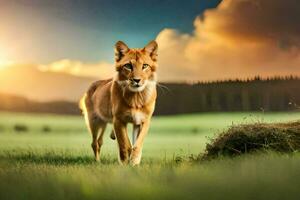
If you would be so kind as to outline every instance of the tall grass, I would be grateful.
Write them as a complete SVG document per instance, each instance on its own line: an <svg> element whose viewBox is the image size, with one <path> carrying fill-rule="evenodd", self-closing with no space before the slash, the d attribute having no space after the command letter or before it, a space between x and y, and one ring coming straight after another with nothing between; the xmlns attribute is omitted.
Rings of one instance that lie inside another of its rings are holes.
<svg viewBox="0 0 300 200"><path fill-rule="evenodd" d="M195 156L204 150L205 144L212 135L234 123L244 123L258 120L268 122L288 121L300 118L300 113L272 113L263 115L254 113L216 113L154 118L151 130L145 141L142 163L140 167L120 166L117 159L117 143L109 139L108 134L106 134L100 162L94 162L90 146L91 137L87 132L81 117L58 116L48 115L18 115L10 113L1 113L0 118L0 125L2 129L0 136L0 199L33 199L53 199L57 200L66 199L199 199L299 199L300 171L300 154L281 155L273 153L263 154L253 154L232 159L226 158L220 158L214 161L196 162L191 161L191 157ZM14 124L25 124L29 130L23 134L16 134L13 129ZM44 133L42 127L48 126L52 131Z"/></svg>
<svg viewBox="0 0 300 200"><path fill-rule="evenodd" d="M265 155L251 155L234 159L223 159L197 164L192 163L187 160L179 163L172 159L163 161L146 159L141 166L136 168L119 166L116 160L109 157L102 158L101 163L96 163L89 157L59 152L40 155L33 152L14 154L1 159L0 176L0 199L299 199L300 161L300 153L292 156L285 156L272 153Z"/></svg>

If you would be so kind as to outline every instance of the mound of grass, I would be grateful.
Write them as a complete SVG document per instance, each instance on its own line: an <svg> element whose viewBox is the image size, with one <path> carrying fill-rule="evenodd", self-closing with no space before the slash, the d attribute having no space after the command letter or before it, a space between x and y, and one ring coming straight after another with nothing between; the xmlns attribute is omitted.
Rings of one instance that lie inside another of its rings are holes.
<svg viewBox="0 0 300 200"><path fill-rule="evenodd" d="M52 131L50 127L51 126L44 125L42 128L42 132L47 133L51 132Z"/></svg>
<svg viewBox="0 0 300 200"><path fill-rule="evenodd" d="M16 124L14 127L14 131L19 133L22 132L28 132L28 127L26 125L22 124Z"/></svg>
<svg viewBox="0 0 300 200"><path fill-rule="evenodd" d="M221 134L206 145L205 153L201 158L205 160L215 158L219 156L233 156L259 151L269 151L269 150L283 153L286 152L288 153L298 151L300 150L300 121L294 121L296 122L284 123L272 123L274 124L259 123L243 125L234 126L230 128L226 131Z"/></svg>

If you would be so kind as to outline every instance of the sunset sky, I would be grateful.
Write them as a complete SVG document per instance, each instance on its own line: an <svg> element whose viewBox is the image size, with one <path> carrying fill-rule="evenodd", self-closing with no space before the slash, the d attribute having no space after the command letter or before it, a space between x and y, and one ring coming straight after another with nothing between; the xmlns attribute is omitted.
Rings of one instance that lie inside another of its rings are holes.
<svg viewBox="0 0 300 200"><path fill-rule="evenodd" d="M8 0L0 0L0 12L1 22L0 43L4 51L6 50L10 59L22 62L39 62L46 63L65 58L79 60L89 62L97 62L101 60L113 62L112 48L116 41L120 40L124 40L131 46L141 47L150 40L155 39L158 34L165 28L173 28L183 32L189 33L193 33L193 21L196 16L200 14L206 9L210 7L216 7L218 0L203 0L183 2L179 0L154 0L150 1L130 0L126 1L122 0Z"/></svg>
<svg viewBox="0 0 300 200"><path fill-rule="evenodd" d="M283 75L300 75L300 1L294 0L194 0L187 1L175 0L155 0L151 1L131 0L126 1L116 0L5 0L0 0L0 69L32 67L43 73L51 72L62 73L86 77L107 78L114 73L113 62L113 46L116 41L122 40L131 47L143 47L149 40L156 39L159 45L159 80L164 81L194 81L252 77L256 75L266 76Z"/></svg>

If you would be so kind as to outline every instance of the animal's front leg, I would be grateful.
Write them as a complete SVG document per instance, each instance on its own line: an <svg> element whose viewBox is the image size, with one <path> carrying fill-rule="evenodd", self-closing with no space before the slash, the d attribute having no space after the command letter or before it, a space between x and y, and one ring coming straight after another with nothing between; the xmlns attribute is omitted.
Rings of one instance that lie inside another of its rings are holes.
<svg viewBox="0 0 300 200"><path fill-rule="evenodd" d="M148 119L141 125L140 126L138 130L139 130L138 136L135 142L134 144L133 142L133 149L132 149L130 161L132 165L136 165L140 164L142 153L143 143L146 136L147 135L150 123L150 119Z"/></svg>
<svg viewBox="0 0 300 200"><path fill-rule="evenodd" d="M129 158L131 153L131 149L132 149L130 141L127 134L127 124L118 119L114 119L113 124L116 137L118 142L119 150L119 154L120 162L123 164L128 164Z"/></svg>
<svg viewBox="0 0 300 200"><path fill-rule="evenodd" d="M141 129L141 125L135 125L134 123L133 128L132 139L132 143L133 147L135 143L139 134Z"/></svg>

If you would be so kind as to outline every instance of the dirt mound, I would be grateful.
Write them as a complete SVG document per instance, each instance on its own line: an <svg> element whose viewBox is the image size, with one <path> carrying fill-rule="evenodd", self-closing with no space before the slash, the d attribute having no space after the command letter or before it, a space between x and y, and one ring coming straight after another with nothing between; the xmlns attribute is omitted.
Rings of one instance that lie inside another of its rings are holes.
<svg viewBox="0 0 300 200"><path fill-rule="evenodd" d="M263 123L259 123L244 125L234 126L219 135L209 143L206 145L206 149L202 159L211 159L220 156L232 156L239 155L256 151L261 150L270 150L280 152L294 152L300 150L300 121L294 121L296 122L284 123L269 124Z"/></svg>

